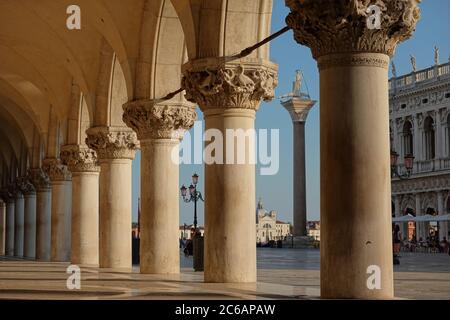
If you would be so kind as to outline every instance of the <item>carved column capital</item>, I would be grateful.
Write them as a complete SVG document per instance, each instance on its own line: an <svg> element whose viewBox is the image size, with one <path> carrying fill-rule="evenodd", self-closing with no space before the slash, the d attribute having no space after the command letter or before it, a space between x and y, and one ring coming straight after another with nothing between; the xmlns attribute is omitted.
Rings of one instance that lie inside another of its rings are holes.
<svg viewBox="0 0 450 320"><path fill-rule="evenodd" d="M98 164L97 155L95 151L83 145L66 145L61 148L60 157L63 164L67 165L69 169L72 173L77 172L99 172L100 168Z"/></svg>
<svg viewBox="0 0 450 320"><path fill-rule="evenodd" d="M48 175L46 174L42 168L34 168L29 170L30 179L38 192L41 191L49 191L51 188L50 179Z"/></svg>
<svg viewBox="0 0 450 320"><path fill-rule="evenodd" d="M290 98L289 100L283 101L281 102L283 106L289 113L293 122L306 122L307 117L311 108L315 105L316 101L312 100L306 100L299 98L293 97L295 98Z"/></svg>
<svg viewBox="0 0 450 320"><path fill-rule="evenodd" d="M18 178L17 183L19 188L23 195L27 196L28 195L32 195L36 193L36 189L31 180L31 178L28 173L27 176L22 177Z"/></svg>
<svg viewBox="0 0 450 320"><path fill-rule="evenodd" d="M44 171L49 177L52 182L55 181L71 181L71 173L68 169L66 165L62 164L61 160L56 158L48 158L43 161L43 165L42 168Z"/></svg>
<svg viewBox="0 0 450 320"><path fill-rule="evenodd" d="M87 146L96 151L99 160L114 159L134 159L135 153L139 146L139 142L137 139L136 133L129 128L125 127L92 127L86 131L87 136L86 141Z"/></svg>
<svg viewBox="0 0 450 320"><path fill-rule="evenodd" d="M172 102L165 102L157 103L153 100L140 100L125 104L124 107L123 121L137 133L139 140L152 139L181 139L185 131L192 127L197 118L197 114L195 110L195 105L190 103Z"/></svg>
<svg viewBox="0 0 450 320"><path fill-rule="evenodd" d="M364 0L286 0L286 4L292 12L286 17L286 23L294 30L294 37L297 42L310 47L315 59L325 55L339 53L360 52L381 53L392 56L398 43L410 38L420 17L419 0L378 0L374 1ZM367 21L372 14L367 8L375 4L380 10L380 29L368 28Z"/></svg>
<svg viewBox="0 0 450 320"><path fill-rule="evenodd" d="M237 108L258 110L261 100L268 101L273 99L275 92L274 90L278 83L278 69L277 65L269 61L260 59L255 59L237 60L228 62L223 58L210 58L191 61L182 66L182 71L184 76L181 84L186 91L186 99L199 105L202 111L219 108Z"/></svg>

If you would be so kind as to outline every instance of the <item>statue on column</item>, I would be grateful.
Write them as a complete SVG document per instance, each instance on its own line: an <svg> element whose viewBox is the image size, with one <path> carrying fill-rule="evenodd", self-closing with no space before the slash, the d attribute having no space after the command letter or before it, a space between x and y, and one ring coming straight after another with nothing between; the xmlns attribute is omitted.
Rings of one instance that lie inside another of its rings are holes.
<svg viewBox="0 0 450 320"><path fill-rule="evenodd" d="M293 83L293 96L301 96L301 92L302 76L302 72L299 70L297 70L296 73L296 77L294 82Z"/></svg>
<svg viewBox="0 0 450 320"><path fill-rule="evenodd" d="M411 63L412 67L414 73L415 72L417 71L416 60L415 56L411 55L410 56Z"/></svg>
<svg viewBox="0 0 450 320"><path fill-rule="evenodd" d="M397 77L396 68L395 63L394 65L394 61L392 61L392 73L393 77Z"/></svg>
<svg viewBox="0 0 450 320"><path fill-rule="evenodd" d="M436 45L434 48L434 59L435 65L439 65L439 49Z"/></svg>

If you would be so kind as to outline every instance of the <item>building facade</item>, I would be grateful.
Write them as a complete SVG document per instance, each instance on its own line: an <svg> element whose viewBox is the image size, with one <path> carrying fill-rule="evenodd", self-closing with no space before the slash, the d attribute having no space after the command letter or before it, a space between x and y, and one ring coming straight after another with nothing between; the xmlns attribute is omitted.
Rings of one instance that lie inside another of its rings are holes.
<svg viewBox="0 0 450 320"><path fill-rule="evenodd" d="M426 214L437 215L442 215L450 212L450 79L450 63L439 64L439 52L435 48L435 66L421 70L416 70L415 58L411 55L412 73L397 77L393 66L393 76L389 82L389 100L391 149L398 154L398 172L404 175L406 171L404 157L408 155L415 156L410 177L406 178L392 177L392 206L393 216L398 217L408 214L418 217ZM410 223L402 223L401 228L404 238L425 239L435 232L439 234L439 238L448 237L448 222L416 222L415 226Z"/></svg>
<svg viewBox="0 0 450 320"><path fill-rule="evenodd" d="M271 241L285 240L286 236L291 235L290 228L290 224L282 221L277 220L277 212L273 210L269 211L265 210L260 199L257 206L256 215L256 239L257 243L265 244Z"/></svg>
<svg viewBox="0 0 450 320"><path fill-rule="evenodd" d="M320 241L320 221L308 221L307 226L307 236L311 237L316 241Z"/></svg>

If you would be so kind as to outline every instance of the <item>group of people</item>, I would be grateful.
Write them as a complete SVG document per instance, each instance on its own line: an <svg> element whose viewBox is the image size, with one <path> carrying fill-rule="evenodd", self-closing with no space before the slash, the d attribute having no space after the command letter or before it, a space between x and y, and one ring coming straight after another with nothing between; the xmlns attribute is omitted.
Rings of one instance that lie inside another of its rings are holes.
<svg viewBox="0 0 450 320"><path fill-rule="evenodd" d="M434 250L440 253L446 253L450 255L450 241L447 241L448 237L443 236L442 240L439 240L439 236L435 233L431 233L425 240L420 236L418 241L415 233L409 241L405 236L402 241L402 239L399 225L395 225L393 229L393 243L394 257L398 255L402 247L406 249L407 251L414 252L420 249L429 249Z"/></svg>

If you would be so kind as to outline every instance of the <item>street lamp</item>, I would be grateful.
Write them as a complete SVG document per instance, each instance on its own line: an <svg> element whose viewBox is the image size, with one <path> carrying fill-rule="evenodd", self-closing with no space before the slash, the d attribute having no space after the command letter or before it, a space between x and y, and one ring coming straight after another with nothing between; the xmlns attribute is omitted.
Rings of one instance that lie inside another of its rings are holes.
<svg viewBox="0 0 450 320"><path fill-rule="evenodd" d="M390 160L391 168L391 176L392 178L397 177L400 179L408 179L411 175L413 167L414 156L410 154L405 155L404 160L406 171L405 173L400 173L399 170L397 163L399 154L393 150L391 150Z"/></svg>
<svg viewBox="0 0 450 320"><path fill-rule="evenodd" d="M184 185L180 188L182 199L183 197L184 202L188 203L189 202L194 202L194 235L196 234L197 230L197 201L199 200L204 201L204 200L200 191L197 191L197 187L198 181L199 176L195 173L192 177L192 184L187 189ZM189 193L188 195L188 191L189 189Z"/></svg>

